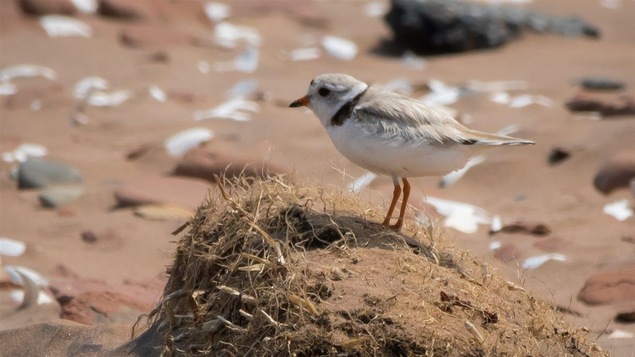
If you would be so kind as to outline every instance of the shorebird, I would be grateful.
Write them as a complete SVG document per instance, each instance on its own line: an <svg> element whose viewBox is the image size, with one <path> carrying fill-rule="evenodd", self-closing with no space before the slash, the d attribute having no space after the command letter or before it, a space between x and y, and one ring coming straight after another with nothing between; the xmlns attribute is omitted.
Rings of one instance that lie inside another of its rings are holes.
<svg viewBox="0 0 635 357"><path fill-rule="evenodd" d="M355 164L372 172L392 177L394 185L393 197L386 216L382 224L397 231L401 230L411 188L407 177L441 176L461 168L475 155L489 147L503 145L532 145L532 141L477 131L465 127L443 111L412 98L371 86L349 75L330 73L318 75L311 81L306 95L292 102L289 107L307 106L318 117L338 151ZM402 192L403 196L397 223L390 225L391 217ZM403 183L403 190L400 186L400 179Z"/></svg>

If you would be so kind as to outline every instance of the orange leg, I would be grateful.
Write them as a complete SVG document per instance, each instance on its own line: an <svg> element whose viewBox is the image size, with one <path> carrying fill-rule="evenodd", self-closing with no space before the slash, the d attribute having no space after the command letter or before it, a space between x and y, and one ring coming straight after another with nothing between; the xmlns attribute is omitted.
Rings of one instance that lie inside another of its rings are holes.
<svg viewBox="0 0 635 357"><path fill-rule="evenodd" d="M399 184L397 177L393 178L394 185L393 198L386 216L385 219L382 224L383 225L388 228L390 227L390 220L393 212L396 206L398 200L401 194L401 188Z"/></svg>
<svg viewBox="0 0 635 357"><path fill-rule="evenodd" d="M411 187L409 183L406 178L402 178L403 184L404 184L403 193L402 203L401 205L399 217L397 223L393 226L390 227L392 228L398 232L400 231L403 225L404 218Z"/></svg>

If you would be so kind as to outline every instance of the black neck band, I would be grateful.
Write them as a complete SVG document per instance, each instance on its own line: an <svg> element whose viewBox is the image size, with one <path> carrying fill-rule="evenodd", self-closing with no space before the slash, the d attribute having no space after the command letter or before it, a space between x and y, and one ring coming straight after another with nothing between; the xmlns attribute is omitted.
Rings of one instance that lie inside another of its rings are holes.
<svg viewBox="0 0 635 357"><path fill-rule="evenodd" d="M339 126L343 125L347 118L349 118L354 108L357 104L362 96L367 91L368 87L366 89L356 96L344 104L333 116L330 121L330 125Z"/></svg>

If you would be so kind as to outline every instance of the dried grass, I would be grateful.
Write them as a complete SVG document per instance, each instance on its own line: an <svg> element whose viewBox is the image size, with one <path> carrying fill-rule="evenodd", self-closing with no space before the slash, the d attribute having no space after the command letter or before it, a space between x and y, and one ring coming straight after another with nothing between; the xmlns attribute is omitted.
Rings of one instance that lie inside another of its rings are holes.
<svg viewBox="0 0 635 357"><path fill-rule="evenodd" d="M163 355L191 356L211 355L224 356L605 356L599 348L586 340L585 331L568 326L551 306L532 297L521 288L498 277L469 255L458 250L433 227L409 227L409 235L396 234L375 223L380 219L374 210L364 208L355 197L324 193L317 189L296 187L280 178L248 181L242 178L218 187L210 200L201 206L189 224L189 230L179 242L174 263L168 270L170 278L160 305L151 313L150 320L164 338Z"/></svg>

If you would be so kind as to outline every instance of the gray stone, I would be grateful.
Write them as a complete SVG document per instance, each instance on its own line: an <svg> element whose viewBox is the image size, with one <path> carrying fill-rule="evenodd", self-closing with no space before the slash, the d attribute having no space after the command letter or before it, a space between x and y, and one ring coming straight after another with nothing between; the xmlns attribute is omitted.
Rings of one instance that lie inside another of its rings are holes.
<svg viewBox="0 0 635 357"><path fill-rule="evenodd" d="M18 186L20 189L35 188L41 188L49 186L53 184L59 184L80 183L82 178L78 170L59 162L38 158L30 158L21 164L18 173Z"/></svg>
<svg viewBox="0 0 635 357"><path fill-rule="evenodd" d="M73 201L79 198L83 193L83 187L75 185L55 185L47 188L39 194L39 199L42 206L47 207L56 208Z"/></svg>

